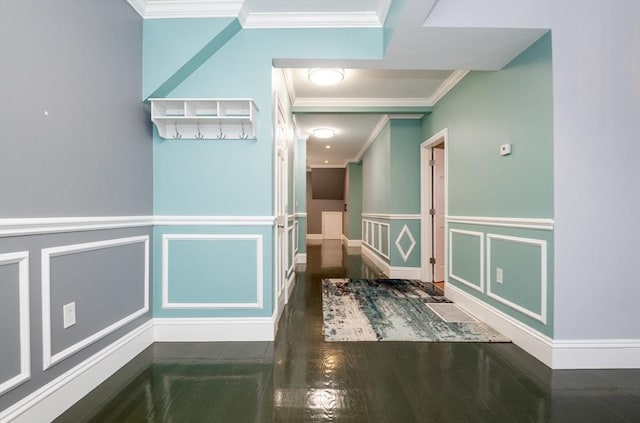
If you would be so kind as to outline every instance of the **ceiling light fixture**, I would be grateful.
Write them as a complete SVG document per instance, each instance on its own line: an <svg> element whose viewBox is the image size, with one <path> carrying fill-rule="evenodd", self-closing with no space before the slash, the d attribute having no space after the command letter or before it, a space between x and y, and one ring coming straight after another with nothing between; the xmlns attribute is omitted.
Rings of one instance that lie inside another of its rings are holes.
<svg viewBox="0 0 640 423"><path fill-rule="evenodd" d="M312 131L314 137L321 138L330 138L334 136L335 134L335 130L330 128L317 128Z"/></svg>
<svg viewBox="0 0 640 423"><path fill-rule="evenodd" d="M327 160L325 160L324 163L327 164L330 162Z"/></svg>
<svg viewBox="0 0 640 423"><path fill-rule="evenodd" d="M326 145L325 147L326 149L330 149L331 147L331 145Z"/></svg>
<svg viewBox="0 0 640 423"><path fill-rule="evenodd" d="M345 73L344 69L331 68L327 69L319 68L312 68L308 70L308 79L314 84L323 86L332 85L336 84L340 82L344 79Z"/></svg>

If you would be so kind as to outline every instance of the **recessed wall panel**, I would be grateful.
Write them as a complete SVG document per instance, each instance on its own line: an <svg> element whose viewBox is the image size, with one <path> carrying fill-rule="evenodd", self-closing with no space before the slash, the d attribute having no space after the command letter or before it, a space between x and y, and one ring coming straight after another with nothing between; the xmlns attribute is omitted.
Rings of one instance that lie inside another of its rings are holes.
<svg viewBox="0 0 640 423"><path fill-rule="evenodd" d="M12 378L20 373L20 338L19 293L19 266L17 263L5 264L0 263L0 362L0 384Z"/></svg>

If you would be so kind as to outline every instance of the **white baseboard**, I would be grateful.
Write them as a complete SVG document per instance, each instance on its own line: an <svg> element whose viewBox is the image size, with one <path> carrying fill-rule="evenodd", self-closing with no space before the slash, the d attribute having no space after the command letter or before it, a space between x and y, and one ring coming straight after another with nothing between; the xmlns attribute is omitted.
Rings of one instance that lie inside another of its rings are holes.
<svg viewBox="0 0 640 423"><path fill-rule="evenodd" d="M65 373L32 393L0 413L0 422L22 422L51 421L57 417L131 360L154 342L154 336L153 321L148 321L102 350Z"/></svg>
<svg viewBox="0 0 640 423"><path fill-rule="evenodd" d="M512 340L517 345L549 367L552 367L552 340L548 337L530 328L508 315L476 298L450 283L445 284L445 296L461 308L484 322Z"/></svg>
<svg viewBox="0 0 640 423"><path fill-rule="evenodd" d="M288 303L292 292L296 282L296 273L294 272L293 271L287 281L287 287L286 292L285 303Z"/></svg>
<svg viewBox="0 0 640 423"><path fill-rule="evenodd" d="M421 269L413 267L403 267L391 266L389 273L389 278L400 279L412 279L421 280Z"/></svg>
<svg viewBox="0 0 640 423"><path fill-rule="evenodd" d="M300 253L296 255L295 259L295 263L298 264L306 264L307 262L307 254L305 253Z"/></svg>
<svg viewBox="0 0 640 423"><path fill-rule="evenodd" d="M226 341L273 341L275 337L275 329L273 317L258 317L254 318L154 318L155 341L160 342L203 342Z"/></svg>
<svg viewBox="0 0 640 423"><path fill-rule="evenodd" d="M553 369L621 369L640 368L640 339L631 339L615 340L600 339L596 340L554 340L553 345Z"/></svg>
<svg viewBox="0 0 640 423"><path fill-rule="evenodd" d="M368 259L377 267L388 276L390 273L390 266L387 262L382 259L366 245L362 244L361 250L361 254Z"/></svg>
<svg viewBox="0 0 640 423"><path fill-rule="evenodd" d="M321 234L306 234L306 240L323 240L323 235Z"/></svg>
<svg viewBox="0 0 640 423"><path fill-rule="evenodd" d="M361 247L362 243L362 241L360 240L352 240L348 238L343 234L342 237L342 242L345 247Z"/></svg>

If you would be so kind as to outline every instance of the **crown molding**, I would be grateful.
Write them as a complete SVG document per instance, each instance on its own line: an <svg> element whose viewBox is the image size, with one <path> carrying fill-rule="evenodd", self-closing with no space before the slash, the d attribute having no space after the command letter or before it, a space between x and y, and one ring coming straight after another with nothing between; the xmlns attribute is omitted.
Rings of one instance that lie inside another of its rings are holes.
<svg viewBox="0 0 640 423"><path fill-rule="evenodd" d="M469 70L455 70L432 94L431 96L426 99L432 107L434 105L441 99L459 82L468 74Z"/></svg>
<svg viewBox="0 0 640 423"><path fill-rule="evenodd" d="M376 126L375 126L367 140L364 144L361 149L353 160L348 161L359 162L364 154L384 127L389 121L389 115L383 115L378 122Z"/></svg>
<svg viewBox="0 0 640 423"><path fill-rule="evenodd" d="M282 71L290 102L293 105L296 99L296 94L294 80L293 70L290 68L282 68Z"/></svg>
<svg viewBox="0 0 640 423"><path fill-rule="evenodd" d="M371 11L353 12L339 12L341 13L330 12L247 12L243 10L239 16L240 21L243 27L247 29L301 28L379 28L383 27L384 21L378 12Z"/></svg>
<svg viewBox="0 0 640 423"><path fill-rule="evenodd" d="M236 18L240 13L245 0L126 0L143 19L174 18L189 18L212 17L227 17Z"/></svg>
<svg viewBox="0 0 640 423"><path fill-rule="evenodd" d="M305 98L295 98L294 107L329 107L333 106L346 107L426 107L433 106L424 98L318 98L309 97Z"/></svg>
<svg viewBox="0 0 640 423"><path fill-rule="evenodd" d="M308 169L321 168L344 168L347 166L344 164L309 164Z"/></svg>

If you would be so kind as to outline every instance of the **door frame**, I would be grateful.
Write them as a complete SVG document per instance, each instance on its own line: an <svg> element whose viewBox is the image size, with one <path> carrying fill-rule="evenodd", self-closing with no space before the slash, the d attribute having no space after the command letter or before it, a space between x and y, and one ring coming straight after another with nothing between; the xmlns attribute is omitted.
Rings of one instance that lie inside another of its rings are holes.
<svg viewBox="0 0 640 423"><path fill-rule="evenodd" d="M448 239L447 235L448 231L448 225L447 218L449 214L448 209L448 186L449 178L448 173L449 169L448 148L448 129L445 128L432 136L421 144L420 149L421 221L421 265L420 270L421 276L421 280L427 282L433 282L433 265L429 263L429 258L433 256L433 236L431 222L431 216L429 212L433 190L432 172L426 171L426 167L431 157L432 149L437 145L444 144L445 170L444 197L445 231L444 238L444 272L445 290L448 284Z"/></svg>
<svg viewBox="0 0 640 423"><path fill-rule="evenodd" d="M274 311L276 326L287 300L286 295L287 291L288 253L288 171L287 130L288 124L285 112L277 92L274 99L273 116L274 176L274 237L273 241L274 245L273 287ZM282 199L284 203L284 211L280 210Z"/></svg>

